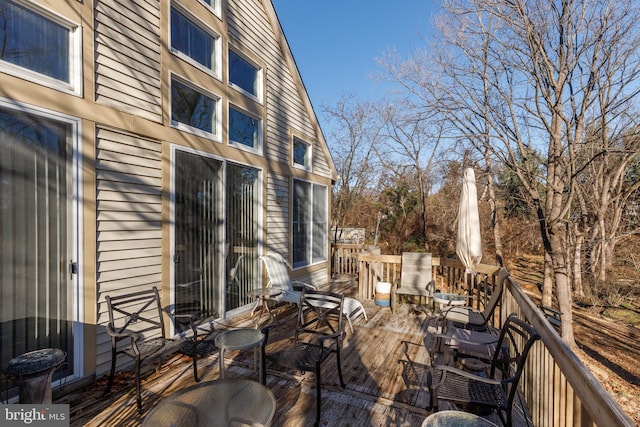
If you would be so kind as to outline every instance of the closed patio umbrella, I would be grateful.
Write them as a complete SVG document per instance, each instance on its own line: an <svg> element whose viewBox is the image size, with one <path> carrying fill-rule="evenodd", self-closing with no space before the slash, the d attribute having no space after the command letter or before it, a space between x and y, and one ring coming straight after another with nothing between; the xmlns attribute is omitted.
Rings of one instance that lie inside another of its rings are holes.
<svg viewBox="0 0 640 427"><path fill-rule="evenodd" d="M459 258L466 268L466 273L475 274L476 267L480 262L482 258L482 250L476 184L474 170L468 167L464 172L464 177L462 190L460 200L458 216L458 226L456 246L456 252Z"/></svg>

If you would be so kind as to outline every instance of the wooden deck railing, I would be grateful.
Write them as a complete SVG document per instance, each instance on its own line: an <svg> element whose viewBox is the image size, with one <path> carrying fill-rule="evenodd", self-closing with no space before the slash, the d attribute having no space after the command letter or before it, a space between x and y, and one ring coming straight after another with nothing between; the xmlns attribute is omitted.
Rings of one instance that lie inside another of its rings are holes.
<svg viewBox="0 0 640 427"><path fill-rule="evenodd" d="M332 274L349 274L356 275L358 270L358 255L366 250L365 246L361 244L332 244L332 256L331 260L332 270Z"/></svg>
<svg viewBox="0 0 640 427"><path fill-rule="evenodd" d="M521 385L523 395L535 426L567 427L572 426L634 426L635 424L571 349L566 345L518 284L510 278L496 314L495 322L501 324L508 315L514 312L534 326L542 338L530 352ZM487 299L484 288L477 283L483 280L491 284L496 284L498 267L481 264L478 268L478 275L465 281L464 266L457 260L433 258L433 268L437 287L441 290L453 291L464 286L474 295L477 302ZM401 256L368 254L363 253L358 256L357 270L354 274L358 275L358 294L360 299L373 299L377 282L382 281L394 283L400 278L401 266Z"/></svg>

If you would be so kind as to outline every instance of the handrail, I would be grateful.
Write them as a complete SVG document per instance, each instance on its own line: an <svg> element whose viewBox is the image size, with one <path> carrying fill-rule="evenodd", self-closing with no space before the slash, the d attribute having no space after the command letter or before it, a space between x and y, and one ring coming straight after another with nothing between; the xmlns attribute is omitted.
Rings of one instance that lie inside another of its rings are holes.
<svg viewBox="0 0 640 427"><path fill-rule="evenodd" d="M495 321L500 324L512 312L529 322L540 334L541 340L536 343L530 353L521 383L522 392L535 426L604 426L635 426L634 422L576 355L564 342L531 300L510 276L506 285ZM401 276L401 255L362 254L358 255L358 298L363 299L373 299L377 281L388 281L392 283ZM433 257L432 261L437 285L448 290L464 282L464 267L460 261ZM479 276L475 276L465 285L467 290L473 293L476 301L488 298L483 293L485 288L477 286L478 277L484 275L491 283L496 284L498 267L494 265L480 264L477 269Z"/></svg>
<svg viewBox="0 0 640 427"><path fill-rule="evenodd" d="M503 295L502 313L515 312L530 323L540 333L541 341L532 352L536 357L530 357L528 369L529 379L523 382L523 391L532 414L535 426L573 426L577 425L616 426L636 426L633 421L606 390L593 374L567 345L520 287L510 278L507 282L507 291ZM552 390L545 390L546 386L551 386ZM557 393L558 388L565 393Z"/></svg>

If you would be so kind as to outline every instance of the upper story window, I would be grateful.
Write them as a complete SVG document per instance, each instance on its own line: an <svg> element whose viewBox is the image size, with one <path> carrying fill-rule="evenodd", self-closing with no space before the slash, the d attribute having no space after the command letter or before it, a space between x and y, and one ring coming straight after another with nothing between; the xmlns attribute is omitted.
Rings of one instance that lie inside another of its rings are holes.
<svg viewBox="0 0 640 427"><path fill-rule="evenodd" d="M250 96L260 102L262 101L262 69L241 56L233 50L229 50L229 81L231 86Z"/></svg>
<svg viewBox="0 0 640 427"><path fill-rule="evenodd" d="M262 121L259 119L230 106L229 109L229 139L230 143L251 148L255 150L261 150L262 141Z"/></svg>
<svg viewBox="0 0 640 427"><path fill-rule="evenodd" d="M0 0L0 70L7 73L53 88L80 95L81 89L80 69L81 63L81 31L80 27L51 12L30 3L29 5L7 0Z"/></svg>
<svg viewBox="0 0 640 427"><path fill-rule="evenodd" d="M173 53L178 55L200 67L212 72L216 77L220 78L220 37L207 30L204 25L198 25L184 13L173 6L171 9L171 49Z"/></svg>
<svg viewBox="0 0 640 427"><path fill-rule="evenodd" d="M311 170L311 144L308 143L294 136L293 141L293 162L294 166L300 167L306 170Z"/></svg>
<svg viewBox="0 0 640 427"><path fill-rule="evenodd" d="M221 16L221 0L200 0L200 2L204 3L207 7L213 11L213 13L219 17Z"/></svg>
<svg viewBox="0 0 640 427"><path fill-rule="evenodd" d="M171 125L183 130L220 141L219 107L220 103L218 98L205 92L205 91L172 76L171 83Z"/></svg>

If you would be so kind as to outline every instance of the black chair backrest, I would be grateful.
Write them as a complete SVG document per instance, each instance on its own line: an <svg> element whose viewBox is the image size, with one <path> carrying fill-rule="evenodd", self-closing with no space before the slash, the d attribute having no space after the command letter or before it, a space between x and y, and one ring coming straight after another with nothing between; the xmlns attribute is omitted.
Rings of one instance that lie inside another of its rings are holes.
<svg viewBox="0 0 640 427"><path fill-rule="evenodd" d="M501 331L491 363L490 372L490 377L495 378L496 370L499 369L502 373L502 382L512 385L510 386L508 398L511 405L515 396L517 385L523 372L527 356L533 345L540 337L536 331L531 325L517 317L516 314L510 314L501 330Z"/></svg>
<svg viewBox="0 0 640 427"><path fill-rule="evenodd" d="M310 290L304 289L302 292L298 312L297 322L295 334L296 342L301 334L311 334L317 336L325 336L337 333L344 334L344 327L342 309L344 302L344 295L331 292Z"/></svg>
<svg viewBox="0 0 640 427"><path fill-rule="evenodd" d="M148 333L158 334L163 337L165 336L165 326L162 311L160 298L158 289L155 286L151 289L118 296L106 296L106 300L109 314L109 326L111 330L117 333L121 333L126 330L144 334Z"/></svg>
<svg viewBox="0 0 640 427"><path fill-rule="evenodd" d="M492 295L490 299L487 303L483 311L483 315L486 319L490 319L498 304L501 300L502 296L505 286L504 282L508 279L509 275L507 269L501 268L498 275L497 283L493 291Z"/></svg>

